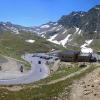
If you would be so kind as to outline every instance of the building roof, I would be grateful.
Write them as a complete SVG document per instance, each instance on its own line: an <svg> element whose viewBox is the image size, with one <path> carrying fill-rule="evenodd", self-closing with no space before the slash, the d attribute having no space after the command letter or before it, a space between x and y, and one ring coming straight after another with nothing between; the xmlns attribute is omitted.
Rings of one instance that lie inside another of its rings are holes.
<svg viewBox="0 0 100 100"><path fill-rule="evenodd" d="M80 52L81 51L72 50L69 50L62 52L62 54L69 55L79 54Z"/></svg>

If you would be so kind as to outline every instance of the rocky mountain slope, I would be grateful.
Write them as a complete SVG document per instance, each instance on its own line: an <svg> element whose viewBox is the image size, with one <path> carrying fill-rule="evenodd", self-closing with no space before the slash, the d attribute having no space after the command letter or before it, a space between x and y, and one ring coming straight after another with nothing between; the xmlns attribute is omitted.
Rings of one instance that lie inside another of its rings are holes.
<svg viewBox="0 0 100 100"><path fill-rule="evenodd" d="M54 43L63 45L64 46L68 48L69 48L73 49L71 48L77 49L81 48L86 42L87 41L93 41L88 45L86 46L89 46L96 50L99 50L100 46L99 41L100 43L100 5L96 5L96 6L90 9L89 11L85 12L81 11L75 12L70 13L69 15L65 15L60 18L57 22L50 22L46 24L44 24L39 27L38 28L37 33L41 36L45 38L48 38L48 40Z"/></svg>
<svg viewBox="0 0 100 100"><path fill-rule="evenodd" d="M57 50L65 49L63 47L56 44L50 42L45 39L34 34L29 32L30 33L26 32L19 32L19 34L14 34L15 32L13 33L9 31L5 32L0 32L0 54L7 55L5 56L10 56L15 58L20 59L21 55L26 54L24 53L44 52L48 52L54 49Z"/></svg>
<svg viewBox="0 0 100 100"><path fill-rule="evenodd" d="M100 16L100 5L96 5L96 6L90 9L89 11L85 12L81 11L73 12L68 15L65 15L60 18L57 22L49 22L45 24L38 26L30 27L26 27L18 25L13 24L9 22L0 22L0 32L9 32L17 34L20 34L21 32L32 33L35 35L39 36L46 39L46 40L54 43L57 44L61 45L70 49L79 49L83 47L84 44L84 48L89 46L93 49L95 50L99 50L100 48ZM90 41L91 41L91 43L87 43Z"/></svg>
<svg viewBox="0 0 100 100"><path fill-rule="evenodd" d="M35 29L30 27L27 27L19 25L13 24L10 22L0 22L0 32L11 32L17 34L19 34L21 32L26 32L35 33Z"/></svg>

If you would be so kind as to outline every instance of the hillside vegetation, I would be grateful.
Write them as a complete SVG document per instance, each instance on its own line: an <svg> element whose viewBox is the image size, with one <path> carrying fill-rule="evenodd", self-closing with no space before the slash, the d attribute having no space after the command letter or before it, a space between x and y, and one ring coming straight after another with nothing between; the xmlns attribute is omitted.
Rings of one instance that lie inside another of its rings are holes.
<svg viewBox="0 0 100 100"><path fill-rule="evenodd" d="M3 33L0 33L0 52L1 54L9 56L14 57L20 58L21 55L27 52L29 53L40 52L47 52L53 49L65 49L61 46L59 46L55 44L51 43L48 41L45 40L47 39L44 39L35 35L36 34L30 33L23 33L23 32L19 34L9 33L11 32L7 32ZM25 41L30 39L35 40L35 42L33 43L29 43Z"/></svg>

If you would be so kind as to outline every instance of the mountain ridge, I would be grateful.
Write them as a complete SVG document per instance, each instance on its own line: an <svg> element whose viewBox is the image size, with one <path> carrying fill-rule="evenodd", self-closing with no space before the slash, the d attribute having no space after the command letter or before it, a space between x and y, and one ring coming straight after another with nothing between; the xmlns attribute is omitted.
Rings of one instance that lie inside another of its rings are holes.
<svg viewBox="0 0 100 100"><path fill-rule="evenodd" d="M49 22L45 24L39 26L29 27L25 27L20 25L16 25L8 22L0 22L0 31L11 31L12 33L19 34L21 32L29 32L41 37L48 39L46 40L60 45L63 45L65 47L70 48L70 45L72 49L73 47L71 46L77 47L75 48L80 48L86 40L92 40L93 38L92 47L94 48L96 41L100 41L100 5L96 5L96 6L92 8L86 12L82 11L74 11L69 14L70 15L65 15L60 18L57 22ZM97 46L99 47L95 49L98 49L100 46L100 45Z"/></svg>

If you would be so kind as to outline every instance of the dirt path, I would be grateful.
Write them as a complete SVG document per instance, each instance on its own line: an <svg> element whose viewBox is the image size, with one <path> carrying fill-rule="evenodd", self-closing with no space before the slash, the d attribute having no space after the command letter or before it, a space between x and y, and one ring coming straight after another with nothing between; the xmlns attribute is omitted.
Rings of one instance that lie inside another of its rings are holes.
<svg viewBox="0 0 100 100"><path fill-rule="evenodd" d="M89 68L90 68L89 64L87 67L83 68L83 69L69 75L55 80L48 82L46 85L54 84L58 82L63 81L69 78L79 74L83 72Z"/></svg>
<svg viewBox="0 0 100 100"><path fill-rule="evenodd" d="M93 72L90 73L80 80L79 81L75 81L72 87L72 90L70 96L70 100L100 100L100 68L95 69Z"/></svg>

